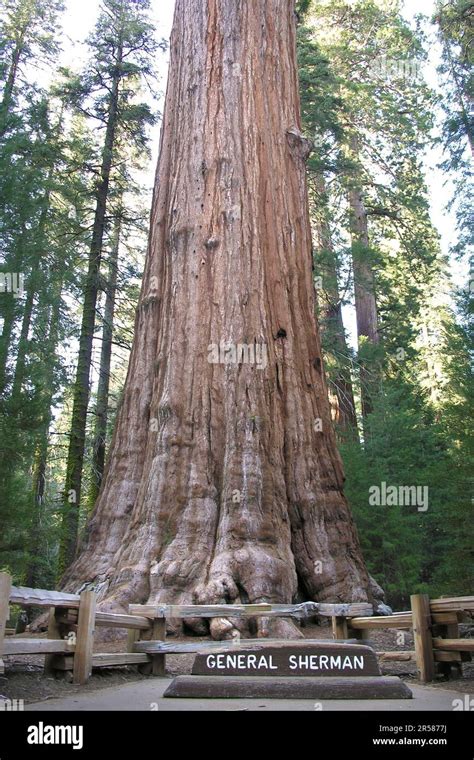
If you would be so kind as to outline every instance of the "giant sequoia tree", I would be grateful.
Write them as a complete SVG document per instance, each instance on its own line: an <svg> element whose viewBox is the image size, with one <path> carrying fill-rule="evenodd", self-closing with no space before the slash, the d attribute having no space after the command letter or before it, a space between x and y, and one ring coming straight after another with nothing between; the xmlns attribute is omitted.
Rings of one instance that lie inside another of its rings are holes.
<svg viewBox="0 0 474 760"><path fill-rule="evenodd" d="M290 0L256 0L250 5L229 0L177 0L171 43L170 70L147 258L127 380L101 491L80 554L63 579L69 589L90 581L101 587L107 606L122 607L130 601L221 603L271 601L288 602L296 598L352 601L369 599L377 589L368 576L343 488L344 477L332 428L315 315L305 165L310 144L301 136L296 61L294 1ZM261 351L259 366L232 353L230 346L241 344ZM215 619L210 627L214 636L224 636L231 624ZM209 346L221 346L221 363L210 362Z"/></svg>

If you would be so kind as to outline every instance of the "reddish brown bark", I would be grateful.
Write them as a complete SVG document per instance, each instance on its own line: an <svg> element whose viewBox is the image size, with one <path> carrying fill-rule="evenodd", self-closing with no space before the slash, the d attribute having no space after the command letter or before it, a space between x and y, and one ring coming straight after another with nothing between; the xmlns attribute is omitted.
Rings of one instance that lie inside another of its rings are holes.
<svg viewBox="0 0 474 760"><path fill-rule="evenodd" d="M299 593L306 599L354 601L370 598L370 585L350 511L343 494L343 473L333 434L316 325L305 167L308 143L301 137L296 65L294 3L289 0L255 0L251 5L230 0L177 0L171 43L170 70L147 257L129 371L102 487L82 552L64 578L69 589L88 581L102 583L107 605L123 607L131 601L207 603L263 600L289 602ZM267 346L268 362L265 370L251 364L215 364L208 362L208 346L223 341ZM225 635L229 624L215 620L210 628L215 636Z"/></svg>

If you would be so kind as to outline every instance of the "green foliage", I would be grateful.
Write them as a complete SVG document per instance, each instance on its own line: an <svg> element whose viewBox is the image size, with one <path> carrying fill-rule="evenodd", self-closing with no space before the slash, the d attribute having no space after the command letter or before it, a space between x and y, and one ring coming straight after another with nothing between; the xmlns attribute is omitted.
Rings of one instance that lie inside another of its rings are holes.
<svg viewBox="0 0 474 760"><path fill-rule="evenodd" d="M454 168L460 168L465 162L466 137L470 143L472 151L474 144L474 115L472 111L473 73L473 58L474 26L472 18L472 3L467 0L438 1L434 20L438 27L439 36L443 51L443 57L440 71L450 85L445 96L444 105L446 116L444 131L446 144L449 148Z"/></svg>
<svg viewBox="0 0 474 760"><path fill-rule="evenodd" d="M88 253L87 272L82 284L83 313L79 338L79 354L74 385L71 426L63 504L63 524L60 557L60 574L72 559L79 536L78 529L87 511L86 501L82 496L84 465L89 450L87 436L93 342L100 305L100 290L111 292L108 279L113 271L109 267L103 272L108 247L113 257L117 255L113 241L115 229L126 238L131 225L139 229L143 222L143 214L129 205L129 200L138 190L137 183L131 178L130 169L141 168L148 153L148 128L156 119L147 102L138 100L153 74L154 57L159 47L164 48L166 43L156 43L153 29L148 17L149 2L131 3L121 0L104 0L95 28L88 40L90 55L87 65L79 75L64 72L66 79L63 95L73 110L104 128L102 140L97 147L95 201L93 216L93 232ZM85 480L90 482L90 507L94 503L98 490L99 463L94 464L94 453L101 447L105 432L98 427L107 414L107 408L97 413L96 435L92 447L91 472L85 473ZM107 404L110 354L101 353L98 391L101 407ZM75 504L71 506L68 495L72 491L75 495ZM103 326L103 340L111 341L109 334L105 338ZM113 272L118 266L114 259Z"/></svg>
<svg viewBox="0 0 474 760"><path fill-rule="evenodd" d="M109 214L104 235L104 264L115 213L122 213L123 244L127 252L116 311L118 320L116 340L122 346L116 360L118 377L112 379L112 395L120 393L133 324L133 309L142 262L147 215L142 190L135 178L148 159L148 128L157 120L147 99L139 97L154 79L153 58L162 43L155 43L153 28L147 17L148 3L131 4L122 0L104 0L95 30L90 39L91 63L83 73L60 69L49 91L42 89L31 75L32 66L44 64L54 66L59 48L58 17L63 5L59 0L7 0L1 23L0 78L3 82L3 96L0 102L0 271L24 274L25 292L17 299L10 293L0 293L0 316L3 322L0 341L0 556L23 582L54 585L57 569L60 507L68 436L67 421L64 431L59 421L67 407L73 367L65 358L76 350L87 253L90 247L92 215L101 159L100 131L110 100L112 82L119 80L117 125L109 191ZM126 205L118 201L126 195ZM119 46L122 63L118 63Z"/></svg>
<svg viewBox="0 0 474 760"><path fill-rule="evenodd" d="M420 68L426 56L422 32L410 28L400 13L399 4L360 0L349 5L341 0L314 0L298 33L303 128L316 144L308 165L311 213L315 233L314 262L315 276L322 276L323 286L318 292L325 364L331 390L350 375L362 439L338 429L346 473L346 492L353 506L368 566L396 608L406 606L411 592L470 593L472 581L472 532L461 527L471 515L469 469L472 465L472 429L467 423L472 396L467 328L460 325L460 308L456 312L448 270L431 217L423 165L423 148L430 143L438 101L423 81ZM460 184L468 178L465 149L468 126L459 105L469 86L471 68L467 63L468 24L465 1L443 4L437 18L445 46L442 75L449 73L456 84L445 105L452 117L445 125L445 142L452 147L450 169L457 171ZM334 317L338 309L350 306L354 287L351 264L357 259L374 276L380 343L376 345L360 335L356 355L348 344L343 327ZM419 513L416 506L374 506L369 503L370 488L384 482L388 485L426 485L430 491L428 511ZM366 211L369 245L352 238L348 193L353 190L360 193ZM458 217L464 243L471 233L467 221L467 197L463 194ZM360 405L362 391L371 397L371 412L362 420Z"/></svg>
<svg viewBox="0 0 474 760"><path fill-rule="evenodd" d="M441 138L445 154L443 168L452 177L455 191L451 206L456 211L458 239L452 251L461 258L472 253L472 247L474 240L474 218L472 206L473 187L472 158L474 150L474 116L472 96L474 85L473 77L474 33L472 3L467 0L450 0L446 2L440 0L437 4L434 22L437 26L439 39L442 46L442 60L439 70L443 91L442 104L444 115Z"/></svg>
<svg viewBox="0 0 474 760"><path fill-rule="evenodd" d="M37 66L40 62L52 64L58 52L57 20L64 7L62 0L3 0L2 14L0 22L0 80L3 84L3 93L0 105L0 135L3 135L16 125L18 116L15 112L20 91L24 98L30 97L39 89L31 84L27 73L28 65L34 61Z"/></svg>

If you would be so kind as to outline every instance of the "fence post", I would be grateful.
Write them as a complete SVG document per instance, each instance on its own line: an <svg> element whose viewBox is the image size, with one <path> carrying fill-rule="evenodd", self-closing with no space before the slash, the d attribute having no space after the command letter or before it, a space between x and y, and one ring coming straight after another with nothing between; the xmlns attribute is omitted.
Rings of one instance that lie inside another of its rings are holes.
<svg viewBox="0 0 474 760"><path fill-rule="evenodd" d="M424 594L418 594L410 596L413 624L413 629L416 659L419 677L421 682L426 683L434 680L435 672L433 648L432 644L430 604L428 595Z"/></svg>
<svg viewBox="0 0 474 760"><path fill-rule="evenodd" d="M6 625L9 618L9 603L11 587L11 578L9 574L5 573L0 573L0 674L5 673L5 668L3 658L3 644L6 632Z"/></svg>
<svg viewBox="0 0 474 760"><path fill-rule="evenodd" d="M457 677L462 677L462 661L463 653L450 652L451 658L447 661L443 661L435 662L436 672L445 676L450 677L453 670L457 673ZM450 639L456 639L460 637L459 630L459 622L454 623L438 623L434 632L434 636L439 636Z"/></svg>
<svg viewBox="0 0 474 760"><path fill-rule="evenodd" d="M332 625L333 639L348 639L348 630L347 621L345 617L339 616L335 616L331 618Z"/></svg>
<svg viewBox="0 0 474 760"><path fill-rule="evenodd" d="M166 657L164 653L162 654L156 654L152 655L152 674L155 676L159 676L164 677L166 674ZM155 618L153 622L152 635L152 640L156 640L165 641L166 637L166 617Z"/></svg>
<svg viewBox="0 0 474 760"><path fill-rule="evenodd" d="M135 652L134 645L140 638L141 631L137 629L128 629L127 636L127 652L131 653Z"/></svg>
<svg viewBox="0 0 474 760"><path fill-rule="evenodd" d="M74 632L77 626L75 622L67 623L68 608L59 607L49 607L47 638L51 640L68 639L71 633L74 638ZM57 669L56 666L60 661L64 661L69 655L46 654L44 664L44 675L54 675ZM75 646L74 639L71 643ZM73 657L73 652L71 649L71 654Z"/></svg>
<svg viewBox="0 0 474 760"><path fill-rule="evenodd" d="M77 629L76 644L74 656L73 671L73 682L76 684L82 684L86 683L92 672L92 661L94 640L95 622L96 595L95 591L83 591L80 596L80 600Z"/></svg>
<svg viewBox="0 0 474 760"><path fill-rule="evenodd" d="M59 624L56 618L56 607L50 607L49 611L48 620L47 639L61 639L61 633ZM45 656L44 667L44 674L49 675L54 673L53 663L56 655L50 654Z"/></svg>

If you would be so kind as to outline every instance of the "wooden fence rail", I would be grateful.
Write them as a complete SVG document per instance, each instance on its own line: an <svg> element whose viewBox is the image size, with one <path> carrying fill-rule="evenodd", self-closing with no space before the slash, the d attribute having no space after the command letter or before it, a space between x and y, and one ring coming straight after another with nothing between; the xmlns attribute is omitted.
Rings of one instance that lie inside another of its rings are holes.
<svg viewBox="0 0 474 760"><path fill-rule="evenodd" d="M88 680L93 668L120 665L138 665L143 672L159 676L165 676L167 654L211 651L218 648L250 645L253 640L227 641L166 641L166 621L172 619L227 617L231 618L286 617L302 620L318 616L331 618L334 638L338 640L368 642L371 630L389 629L413 630L415 651L377 652L381 662L416 660L420 680L425 682L434 679L436 667L446 669L472 658L473 640L459 638L459 623L471 619L474 611L474 597L446 598L431 600L425 595L411 596L411 610L377 618L372 615L372 607L366 603L336 604L309 602L296 605L271 604L227 605L203 605L131 604L127 614L96 611L96 592L87 589L79 595L55 591L14 587L8 574L0 572L0 673L4 672L3 655L45 654L45 672L72 671L74 683L82 684ZM11 635L12 631L6 627L9 616L9 604L49 608L48 638L22 638ZM128 629L127 651L123 653L94 653L94 631L99 626ZM266 638L265 645L276 642Z"/></svg>
<svg viewBox="0 0 474 760"><path fill-rule="evenodd" d="M5 671L2 655L45 654L45 673L52 673L58 671L73 671L73 683L85 683L90 676L93 667L105 667L115 665L147 665L152 661L150 656L134 652L93 654L95 627L124 628L144 636L153 629L153 622L144 616L95 611L96 597L95 591L85 590L79 595L56 591L11 586L10 577L4 573L0 573L0 673ZM5 641L2 633L9 617L9 603L25 607L49 608L49 617L47 638L22 638L10 635Z"/></svg>
<svg viewBox="0 0 474 760"><path fill-rule="evenodd" d="M471 621L474 610L474 597L445 598L430 600L427 595L420 594L411 596L411 610L381 617L361 617L348 620L334 620L333 625L334 638L344 638L352 635L368 638L371 630L391 629L400 630L413 630L415 651L377 652L381 662L416 660L419 680L428 683L434 679L437 667L440 672L449 673L451 667L459 667L463 661L470 660L474 647L474 640L459 638L459 623ZM432 636L434 630L437 636Z"/></svg>

